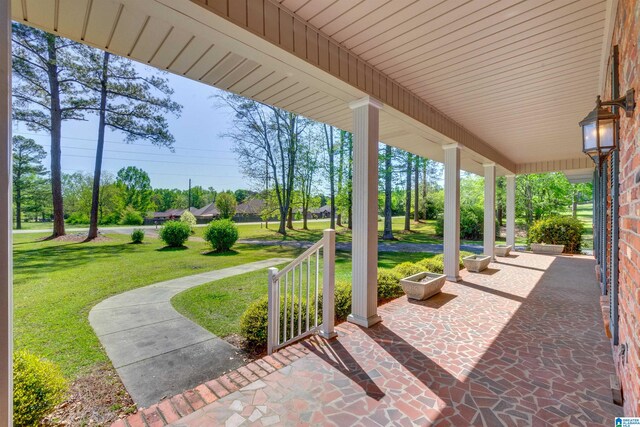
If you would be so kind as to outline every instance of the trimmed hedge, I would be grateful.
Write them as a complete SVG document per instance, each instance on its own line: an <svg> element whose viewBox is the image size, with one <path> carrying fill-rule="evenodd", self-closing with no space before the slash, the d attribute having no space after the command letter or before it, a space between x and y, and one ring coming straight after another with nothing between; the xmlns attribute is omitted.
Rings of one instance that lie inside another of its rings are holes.
<svg viewBox="0 0 640 427"><path fill-rule="evenodd" d="M59 368L51 362L40 358L26 351L22 350L14 353L13 366L13 425L18 426L34 426L39 425L41 419L47 415L59 404L63 402L68 389L68 385Z"/></svg>
<svg viewBox="0 0 640 427"><path fill-rule="evenodd" d="M231 249L238 239L238 229L234 222L229 219L219 219L221 220L212 221L207 227L204 233L204 239L209 242L213 249L218 252L225 252Z"/></svg>
<svg viewBox="0 0 640 427"><path fill-rule="evenodd" d="M539 220L534 223L529 230L528 237L528 243L540 243L564 245L564 252L569 253L580 253L583 225L581 221L570 216L556 216Z"/></svg>
<svg viewBox="0 0 640 427"><path fill-rule="evenodd" d="M164 225L160 230L159 235L162 240L170 247L180 247L184 245L191 233L191 227L187 223L179 221L167 221Z"/></svg>

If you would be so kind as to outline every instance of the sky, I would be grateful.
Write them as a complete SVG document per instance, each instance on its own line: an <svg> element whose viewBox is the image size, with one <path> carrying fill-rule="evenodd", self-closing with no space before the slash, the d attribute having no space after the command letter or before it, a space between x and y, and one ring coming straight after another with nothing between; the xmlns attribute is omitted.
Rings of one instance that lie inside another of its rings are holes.
<svg viewBox="0 0 640 427"><path fill-rule="evenodd" d="M189 177L193 186L212 187L217 190L235 190L241 188L251 188L249 181L242 177L235 154L232 150L233 142L221 135L230 129L233 112L213 96L223 92L215 88L168 72L165 76L174 90L173 100L184 106L180 117L167 116L170 132L175 136L174 153L166 148L160 148L143 141L126 144L122 133L106 131L103 170L111 172L115 176L118 170L127 166L136 166L148 172L153 188L172 188L187 189ZM62 173L85 172L93 174L95 159L98 120L95 115L87 115L87 121L64 121L62 129ZM27 129L24 123L13 123L13 134L32 138L49 152L51 138L45 133L38 134ZM155 72L153 68L137 63L140 74ZM44 163L48 168L51 162L48 156Z"/></svg>

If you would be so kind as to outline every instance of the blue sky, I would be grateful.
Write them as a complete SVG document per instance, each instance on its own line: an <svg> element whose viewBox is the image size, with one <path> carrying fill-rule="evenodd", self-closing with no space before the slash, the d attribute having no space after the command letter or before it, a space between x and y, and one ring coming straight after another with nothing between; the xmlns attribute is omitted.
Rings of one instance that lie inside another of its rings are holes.
<svg viewBox="0 0 640 427"><path fill-rule="evenodd" d="M241 175L231 141L221 136L231 126L232 112L213 96L222 92L214 88L173 74L166 74L170 85L175 91L173 99L184 107L179 118L168 116L170 130L176 138L174 154L165 148L158 148L146 142L123 143L123 133L106 131L103 169L114 174L122 167L134 165L148 172L153 188L175 188L186 189L190 177L194 186L213 187L218 190L249 188L250 184ZM62 167L64 174L79 171L93 173L97 132L97 117L88 114L86 122L68 121L63 123L62 140ZM13 134L32 138L49 152L49 134L37 134L27 129L23 123L14 123ZM139 64L141 73L149 72L152 68ZM50 161L48 157L45 162L48 168Z"/></svg>

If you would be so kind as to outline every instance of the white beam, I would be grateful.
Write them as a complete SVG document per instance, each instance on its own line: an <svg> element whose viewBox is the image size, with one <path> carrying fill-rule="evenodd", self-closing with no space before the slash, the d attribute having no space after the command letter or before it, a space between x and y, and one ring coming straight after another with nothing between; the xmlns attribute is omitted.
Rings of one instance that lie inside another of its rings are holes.
<svg viewBox="0 0 640 427"><path fill-rule="evenodd" d="M516 175L506 175L506 244L511 245L515 248L515 204L516 182Z"/></svg>
<svg viewBox="0 0 640 427"><path fill-rule="evenodd" d="M495 260L494 252L495 246L495 183L496 167L495 163L483 163L484 173L484 178L485 182L484 187L484 226L483 230L484 242L484 254L491 256L491 261Z"/></svg>
<svg viewBox="0 0 640 427"><path fill-rule="evenodd" d="M12 148L11 139L11 20L10 1L1 1L0 6L0 173L0 321L0 415L0 426L12 426L12 255L12 206L11 173Z"/></svg>
<svg viewBox="0 0 640 427"><path fill-rule="evenodd" d="M379 110L382 106L379 102L369 97L350 103L353 113L353 206L352 261L352 312L348 317L348 321L364 327L368 327L382 320L377 314L377 264L378 256L377 252L378 236L377 228L378 210L378 151L379 129Z"/></svg>
<svg viewBox="0 0 640 427"><path fill-rule="evenodd" d="M444 194L445 198L444 217L444 273L450 281L460 281L459 267L460 225L460 148L458 144L450 144L444 146Z"/></svg>

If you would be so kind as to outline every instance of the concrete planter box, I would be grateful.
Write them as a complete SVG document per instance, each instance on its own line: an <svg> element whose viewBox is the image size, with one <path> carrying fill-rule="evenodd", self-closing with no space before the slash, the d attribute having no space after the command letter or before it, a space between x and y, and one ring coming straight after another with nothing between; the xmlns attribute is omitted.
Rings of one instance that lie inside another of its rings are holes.
<svg viewBox="0 0 640 427"><path fill-rule="evenodd" d="M480 272L487 268L491 260L491 257L486 255L472 255L463 258L463 263L466 269L471 272Z"/></svg>
<svg viewBox="0 0 640 427"><path fill-rule="evenodd" d="M512 248L512 245L495 245L494 252L495 250L495 255L501 257L508 257Z"/></svg>
<svg viewBox="0 0 640 427"><path fill-rule="evenodd" d="M445 282L446 276L442 274L427 272L422 272L400 280L401 285L408 298L416 300L424 300L440 292Z"/></svg>
<svg viewBox="0 0 640 427"><path fill-rule="evenodd" d="M531 249L534 253L538 254L542 254L557 255L562 253L564 249L564 245L558 245L539 243L531 243Z"/></svg>

